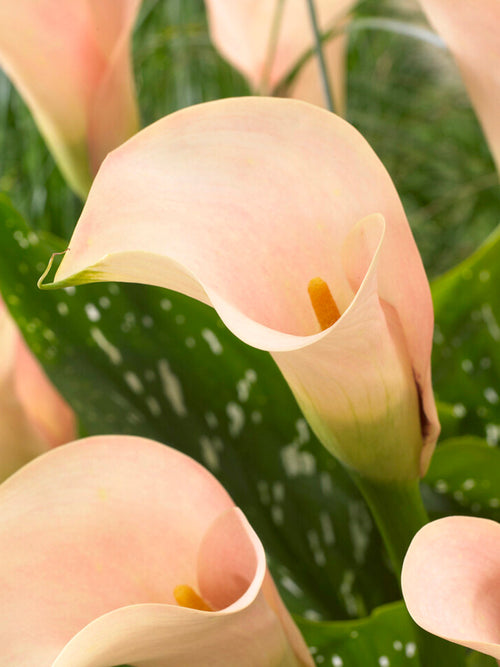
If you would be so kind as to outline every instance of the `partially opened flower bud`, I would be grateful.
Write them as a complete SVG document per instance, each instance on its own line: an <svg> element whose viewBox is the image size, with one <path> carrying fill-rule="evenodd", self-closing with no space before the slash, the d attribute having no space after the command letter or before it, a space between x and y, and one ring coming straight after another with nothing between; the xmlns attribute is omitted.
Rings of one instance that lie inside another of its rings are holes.
<svg viewBox="0 0 500 667"><path fill-rule="evenodd" d="M98 168L108 152L130 137L138 128L138 116L130 55L130 36L141 0L15 0L0 0L0 64L20 92L33 114L37 124L65 177L73 189L84 197Z"/></svg>

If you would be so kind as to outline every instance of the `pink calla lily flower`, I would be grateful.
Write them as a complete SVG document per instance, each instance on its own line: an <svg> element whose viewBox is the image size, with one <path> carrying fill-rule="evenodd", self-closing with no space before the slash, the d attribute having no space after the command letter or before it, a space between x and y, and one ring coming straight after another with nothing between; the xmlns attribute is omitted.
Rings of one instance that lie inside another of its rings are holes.
<svg viewBox="0 0 500 667"><path fill-rule="evenodd" d="M314 37L306 0L205 0L211 37L214 44L223 56L247 78L253 90L262 94L270 94L314 44ZM347 40L345 35L340 34L323 45L332 87L332 91L338 114L343 112L345 104L345 55ZM317 59L313 57L305 64L293 83L290 90L286 91L287 96L324 106L325 102ZM356 0L315 0L318 23L322 33L334 28L340 29Z"/></svg>
<svg viewBox="0 0 500 667"><path fill-rule="evenodd" d="M263 546L245 518L216 479L196 462L175 450L149 440L126 436L103 436L76 441L33 460L0 486L0 614L0 664L21 667L104 667L127 663L139 667L234 667L310 667L314 664L298 631L280 599L266 567Z"/></svg>
<svg viewBox="0 0 500 667"><path fill-rule="evenodd" d="M426 525L415 535L405 558L402 574L402 586L404 598L409 611L416 623L426 630L443 638L500 659L500 595L498 584L500 577L500 524L490 520L473 517L456 516L443 518Z"/></svg>
<svg viewBox="0 0 500 667"><path fill-rule="evenodd" d="M82 196L86 195L92 179L107 153L132 135L138 128L138 116L129 50L130 35L141 0L42 0L0 0L0 65L16 86L30 108L40 130L71 187Z"/></svg>
<svg viewBox="0 0 500 667"><path fill-rule="evenodd" d="M273 98L241 98L213 102L177 112L144 130L107 158L95 181L66 254L56 275L54 286L106 280L149 283L173 289L213 305L226 325L247 344L271 352L310 423L325 446L347 465L368 476L386 480L413 480L426 469L439 429L431 386L430 363L433 314L428 282L398 195L384 167L359 133L341 118L304 102ZM324 280L334 296L325 293Z"/></svg>
<svg viewBox="0 0 500 667"><path fill-rule="evenodd" d="M75 439L75 420L73 412L51 383L26 345L2 301L0 302L0 482L34 457L53 447Z"/></svg>
<svg viewBox="0 0 500 667"><path fill-rule="evenodd" d="M482 126L498 169L500 172L500 74L498 65L500 61L500 41L499 36L500 14L500 0L419 0L429 20L444 40L453 54L458 65L472 102Z"/></svg>

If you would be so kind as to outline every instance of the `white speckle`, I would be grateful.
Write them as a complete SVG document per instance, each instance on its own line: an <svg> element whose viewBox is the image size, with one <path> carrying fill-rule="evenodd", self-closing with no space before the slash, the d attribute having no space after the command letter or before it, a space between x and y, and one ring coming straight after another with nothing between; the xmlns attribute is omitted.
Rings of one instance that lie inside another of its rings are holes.
<svg viewBox="0 0 500 667"><path fill-rule="evenodd" d="M122 356L120 350L108 341L105 337L101 330L96 327L91 327L90 334L92 338L98 346L108 357L113 364L116 365L120 364L122 361Z"/></svg>
<svg viewBox="0 0 500 667"><path fill-rule="evenodd" d="M160 415L162 412L161 406L160 405L156 398L152 396L148 396L146 399L146 403L152 415L156 417Z"/></svg>
<svg viewBox="0 0 500 667"><path fill-rule="evenodd" d="M463 359L461 363L462 370L467 373L470 374L474 371L474 367L473 362L469 359Z"/></svg>
<svg viewBox="0 0 500 667"><path fill-rule="evenodd" d="M372 529L372 523L369 515L363 502L359 501L355 501L350 503L348 507L349 519L349 531L353 547L353 553L355 561L361 564L365 562L366 556L366 552L368 548L370 539L370 533Z"/></svg>
<svg viewBox="0 0 500 667"><path fill-rule="evenodd" d="M497 446L500 439L500 426L496 424L488 423L485 428L486 432L486 440L489 446Z"/></svg>
<svg viewBox="0 0 500 667"><path fill-rule="evenodd" d="M229 421L228 428L230 434L233 438L238 437L241 433L243 429L245 422L245 414L241 406L234 402L229 402L226 407L226 413L228 417Z"/></svg>
<svg viewBox="0 0 500 667"><path fill-rule="evenodd" d="M491 307L489 304L483 304L481 308L482 317L485 323L492 338L496 341L500 341L500 328L496 320Z"/></svg>
<svg viewBox="0 0 500 667"><path fill-rule="evenodd" d="M223 353L223 348L219 340L213 331L206 328L202 330L201 334L203 338L208 344L210 349L214 355L219 355Z"/></svg>
<svg viewBox="0 0 500 667"><path fill-rule="evenodd" d="M144 373L144 375L145 379L149 382L153 382L155 380L156 376L155 372L151 369L147 369Z"/></svg>
<svg viewBox="0 0 500 667"><path fill-rule="evenodd" d="M35 232L31 231L28 234L27 241L28 239L29 244L33 245L37 245L39 242L39 238L37 234Z"/></svg>
<svg viewBox="0 0 500 667"><path fill-rule="evenodd" d="M68 305L64 302L59 302L57 305L57 309L59 313L61 316L65 316L68 314L69 310Z"/></svg>
<svg viewBox="0 0 500 667"><path fill-rule="evenodd" d="M187 409L185 405L181 384L177 376L172 371L167 360L161 359L158 363L159 374L164 393L175 413L180 417L185 417L187 414Z"/></svg>
<svg viewBox="0 0 500 667"><path fill-rule="evenodd" d="M283 502L285 497L285 488L284 484L280 481L277 481L273 483L272 487L272 491L275 502L280 503L278 502Z"/></svg>
<svg viewBox="0 0 500 667"><path fill-rule="evenodd" d="M471 504L470 509L473 513L478 513L481 509L481 504L477 502L475 502Z"/></svg>
<svg viewBox="0 0 500 667"><path fill-rule="evenodd" d="M333 484L330 475L326 472L322 472L320 475L320 486L322 492L325 496L333 494Z"/></svg>
<svg viewBox="0 0 500 667"><path fill-rule="evenodd" d="M270 504L271 500L268 484L265 480L259 480L257 483L257 489L261 503L264 505Z"/></svg>
<svg viewBox="0 0 500 667"><path fill-rule="evenodd" d="M316 662L317 664L321 664L323 663L325 659L323 655L319 655L319 653L316 657ZM306 610L303 615L307 617L307 612L310 610ZM312 618L314 619L308 619L311 620L319 620L316 618Z"/></svg>
<svg viewBox="0 0 500 667"><path fill-rule="evenodd" d="M463 492L459 490L458 490L453 493L453 498L457 501L461 503L463 502L465 497Z"/></svg>
<svg viewBox="0 0 500 667"><path fill-rule="evenodd" d="M487 357L483 357L480 361L480 367L485 370L490 368L491 366L491 358Z"/></svg>
<svg viewBox="0 0 500 667"><path fill-rule="evenodd" d="M43 332L43 336L47 341L51 341L55 340L56 336L54 331L49 329L45 329Z"/></svg>
<svg viewBox="0 0 500 667"><path fill-rule="evenodd" d="M309 476L314 474L316 467L316 462L313 455L309 452L305 451L298 451L298 443L294 442L282 448L280 454L285 471L288 477L292 478L301 475Z"/></svg>
<svg viewBox="0 0 500 667"><path fill-rule="evenodd" d="M175 320L176 324L181 325L182 325L185 323L186 319L185 315L181 314L179 314L175 316Z"/></svg>
<svg viewBox="0 0 500 667"><path fill-rule="evenodd" d="M202 451L202 456L206 465L213 471L218 471L220 468L220 463L218 451L217 438L212 439L209 437L204 435L200 437L200 443Z"/></svg>
<svg viewBox="0 0 500 667"><path fill-rule="evenodd" d="M162 299L160 303L160 307L164 310L166 311L170 311L172 307L172 304L170 300L168 299Z"/></svg>
<svg viewBox="0 0 500 667"><path fill-rule="evenodd" d="M67 286L69 287L65 287L64 290L66 294L71 296L75 294L76 292L76 290L74 286Z"/></svg>
<svg viewBox="0 0 500 667"><path fill-rule="evenodd" d="M144 387L141 381L137 375L131 371L126 371L123 376L125 381L132 391L136 394L140 394L144 392Z"/></svg>
<svg viewBox="0 0 500 667"><path fill-rule="evenodd" d="M490 404L494 404L498 403L499 399L499 395L493 387L487 387L483 392L486 399Z"/></svg>
<svg viewBox="0 0 500 667"><path fill-rule="evenodd" d="M22 249L26 249L29 245L29 243L28 239L24 237L23 233L19 230L18 230L14 232L13 236L14 238Z"/></svg>
<svg viewBox="0 0 500 667"><path fill-rule="evenodd" d="M108 290L111 295L115 296L119 294L120 290L119 286L115 283L112 283L108 285Z"/></svg>
<svg viewBox="0 0 500 667"><path fill-rule="evenodd" d="M318 566L323 567L326 563L326 556L320 544L319 535L313 530L307 530L307 537L309 544L311 550L315 561Z"/></svg>
<svg viewBox="0 0 500 667"><path fill-rule="evenodd" d="M136 319L135 314L131 312L127 312L124 316L122 326L121 324L121 329L124 333L128 333L133 327L135 325Z"/></svg>
<svg viewBox="0 0 500 667"><path fill-rule="evenodd" d="M444 337L441 331L437 325L436 325L433 336L433 340L435 344L439 345L443 343L444 341Z"/></svg>
<svg viewBox="0 0 500 667"><path fill-rule="evenodd" d="M313 621L320 621L322 620L322 616L316 610L310 609L306 609L308 610L304 610L304 614L303 614L306 619ZM321 656L317 656L316 660L319 662L323 662L325 657ZM321 660L317 659L321 657Z"/></svg>
<svg viewBox="0 0 500 667"><path fill-rule="evenodd" d="M257 424L261 423L262 421L262 414L259 412L261 411L253 410L251 414L251 419L252 423Z"/></svg>
<svg viewBox="0 0 500 667"><path fill-rule="evenodd" d="M416 652L416 644L413 642L408 642L405 647L405 653L406 657L411 658L415 656Z"/></svg>
<svg viewBox="0 0 500 667"><path fill-rule="evenodd" d="M331 545L335 543L335 534L333 526L330 515L325 511L321 511L319 514L319 518L322 530L324 542L328 545Z"/></svg>
<svg viewBox="0 0 500 667"><path fill-rule="evenodd" d="M101 316L100 312L99 311L95 305L91 303L89 303L85 305L85 309L88 319L92 322L96 322L100 320Z"/></svg>
<svg viewBox="0 0 500 667"><path fill-rule="evenodd" d="M299 598L303 596L303 591L290 577L285 575L281 577L281 585L290 593L296 597Z"/></svg>
<svg viewBox="0 0 500 667"><path fill-rule="evenodd" d="M332 664L333 667L343 667L343 661L341 657L337 655L333 655L331 660Z"/></svg>
<svg viewBox="0 0 500 667"><path fill-rule="evenodd" d="M396 640L393 642L393 646L394 650L399 651L400 651L403 649L403 645L401 641L400 640Z"/></svg>
<svg viewBox="0 0 500 667"><path fill-rule="evenodd" d="M271 517L273 521L276 525L283 525L284 521L284 512L282 507L278 505L273 505L271 508Z"/></svg>
<svg viewBox="0 0 500 667"><path fill-rule="evenodd" d="M186 337L185 343L187 348L188 347L190 349L194 348L196 344L195 338L191 336L187 338Z"/></svg>
<svg viewBox="0 0 500 667"><path fill-rule="evenodd" d="M383 655L384 656L380 656L378 660L378 665L379 663L380 667L388 667L390 666L390 662L387 656Z"/></svg>
<svg viewBox="0 0 500 667"><path fill-rule="evenodd" d="M256 382L257 378L256 372L252 369L248 369L245 374L244 378L238 381L236 386L237 390L238 400L241 402L246 402L249 397L252 384Z"/></svg>
<svg viewBox="0 0 500 667"><path fill-rule="evenodd" d="M476 482L474 479L468 478L462 484L462 488L466 491L470 490L476 486Z"/></svg>
<svg viewBox="0 0 500 667"><path fill-rule="evenodd" d="M309 428L307 422L301 418L296 421L296 427L298 435L298 445L304 444L310 440L310 435Z"/></svg>
<svg viewBox="0 0 500 667"><path fill-rule="evenodd" d="M479 274L479 280L482 282L486 282L490 280L491 275L489 270L482 270Z"/></svg>
<svg viewBox="0 0 500 667"><path fill-rule="evenodd" d="M99 305L104 309L106 309L110 307L111 303L110 299L106 296L103 296L99 298Z"/></svg>
<svg viewBox="0 0 500 667"><path fill-rule="evenodd" d="M497 508L500 507L500 499L498 498L490 498L488 502L489 506L493 508Z"/></svg>
<svg viewBox="0 0 500 667"><path fill-rule="evenodd" d="M359 632L356 630L352 630L349 636L354 639L358 637L359 636Z"/></svg>
<svg viewBox="0 0 500 667"><path fill-rule="evenodd" d="M142 323L145 328L152 328L154 324L154 321L152 317L148 315L146 315L142 317Z"/></svg>
<svg viewBox="0 0 500 667"><path fill-rule="evenodd" d="M465 406L460 403L458 403L453 406L452 412L453 410L453 415L457 418L462 418L467 414L467 410Z"/></svg>
<svg viewBox="0 0 500 667"><path fill-rule="evenodd" d="M317 647L313 646L310 646L309 649L309 651L311 655L315 655L316 654L318 650Z"/></svg>
<svg viewBox="0 0 500 667"><path fill-rule="evenodd" d="M218 425L218 418L213 412L209 411L205 413L205 419L208 426L212 429L216 429Z"/></svg>
<svg viewBox="0 0 500 667"><path fill-rule="evenodd" d="M436 492L441 493L446 493L449 489L448 483L444 480L442 479L438 479L440 480L437 480L434 486Z"/></svg>

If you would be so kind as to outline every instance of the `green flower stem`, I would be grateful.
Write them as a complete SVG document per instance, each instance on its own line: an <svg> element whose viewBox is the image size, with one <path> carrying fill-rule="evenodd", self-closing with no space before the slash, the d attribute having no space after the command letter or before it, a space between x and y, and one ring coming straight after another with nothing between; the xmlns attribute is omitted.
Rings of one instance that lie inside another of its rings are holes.
<svg viewBox="0 0 500 667"><path fill-rule="evenodd" d="M309 10L311 25L314 34L315 44L315 49L318 60L327 108L332 112L334 112L334 105L330 82L324 57L322 46L322 38L320 33L315 9L314 0L307 0Z"/></svg>
<svg viewBox="0 0 500 667"><path fill-rule="evenodd" d="M384 542L391 562L399 580L405 555L413 536L429 519L423 504L417 480L406 482L374 482L351 472L353 479L367 502ZM448 665L455 667L465 666L465 650L461 647L441 639L422 630L419 626L415 625L415 635L422 667L442 667Z"/></svg>

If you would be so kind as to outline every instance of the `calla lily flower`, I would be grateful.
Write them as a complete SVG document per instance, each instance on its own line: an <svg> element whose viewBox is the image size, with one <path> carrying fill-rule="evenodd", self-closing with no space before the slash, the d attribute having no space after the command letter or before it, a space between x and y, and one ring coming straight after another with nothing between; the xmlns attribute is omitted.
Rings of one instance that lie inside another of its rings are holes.
<svg viewBox="0 0 500 667"><path fill-rule="evenodd" d="M205 0L211 38L215 46L225 58L247 78L253 90L262 94L270 94L299 61L314 45L314 36L306 0ZM343 112L345 104L345 56L347 41L345 34L340 34L324 43L323 48L331 83L333 96L338 114ZM287 96L324 106L325 102L317 58L313 57L306 62L289 90L285 91ZM356 0L314 0L319 28L323 33L336 27L339 31Z"/></svg>
<svg viewBox="0 0 500 667"><path fill-rule="evenodd" d="M500 41L498 33L498 27L500 23L500 0L482 0L474 2L470 0L420 0L428 19L442 37L453 54L461 72L465 84L484 131L499 172L500 170L500 75L498 67L500 60Z"/></svg>
<svg viewBox="0 0 500 667"><path fill-rule="evenodd" d="M33 460L0 486L0 614L0 664L21 667L103 667L127 663L139 667L200 667L205 665L255 667L310 667L314 664L298 631L285 608L266 569L263 546L245 518L216 479L196 462L175 450L149 440L125 436L103 436L76 441Z"/></svg>
<svg viewBox="0 0 500 667"><path fill-rule="evenodd" d="M398 195L383 165L359 133L339 117L304 102L274 98L241 98L212 102L176 112L142 131L106 159L97 177L52 287L104 280L139 282L171 288L212 305L231 331L248 344L272 353L305 415L324 445L347 465L368 476L384 480L414 480L425 470L439 431L431 385L430 360L433 314L428 282Z"/></svg>
<svg viewBox="0 0 500 667"><path fill-rule="evenodd" d="M416 623L426 630L443 638L500 659L500 595L498 584L500 577L500 525L490 520L473 517L456 516L443 518L426 525L415 536L409 548L403 565L402 580L403 595L409 611Z"/></svg>
<svg viewBox="0 0 500 667"><path fill-rule="evenodd" d="M2 301L0 302L0 482L34 457L46 451L50 448L72 440L75 436L75 421L73 412L51 383L26 345Z"/></svg>
<svg viewBox="0 0 500 667"><path fill-rule="evenodd" d="M129 50L130 35L141 0L71 0L63 2L56 0L0 0L0 65L11 79L28 105L40 130L69 184L79 195L86 195L93 177L106 154L138 130L138 116Z"/></svg>

